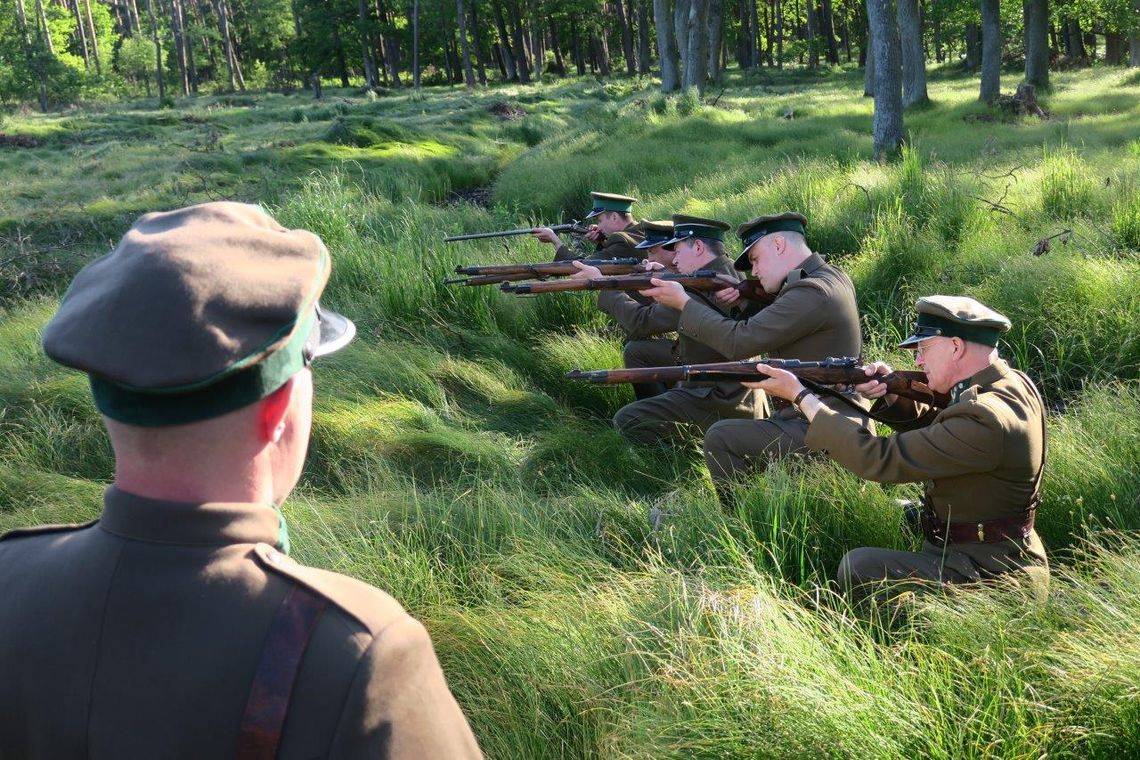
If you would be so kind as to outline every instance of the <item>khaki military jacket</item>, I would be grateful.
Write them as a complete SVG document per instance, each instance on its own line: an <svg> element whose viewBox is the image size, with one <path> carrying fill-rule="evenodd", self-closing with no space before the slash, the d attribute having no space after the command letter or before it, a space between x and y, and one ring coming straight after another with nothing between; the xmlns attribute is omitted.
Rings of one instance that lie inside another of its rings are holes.
<svg viewBox="0 0 1140 760"><path fill-rule="evenodd" d="M833 459L863 478L885 483L925 482L926 495L940 519L950 522L974 522L1023 516L1031 501L1035 505L1040 485L1037 475L1044 462L1044 408L1033 382L1000 359L954 389L955 403L940 411L901 397L889 406L875 405L876 418L901 431L889 437L878 437L825 409L819 411L809 427L806 443L812 449L828 451Z"/></svg>
<svg viewBox="0 0 1140 760"><path fill-rule="evenodd" d="M598 297L598 308L613 318L631 339L647 338L676 331L681 314L678 310L652 301L647 304L639 303L634 297L622 291L600 291ZM726 361L726 357L715 349L681 332L674 352L676 362L686 364ZM678 387L691 388L716 388L723 394L740 394L744 387L737 383L683 382ZM689 292L693 300L698 300L708 308L728 319L732 307L719 304L712 293ZM722 254L701 269L712 270L738 281L740 275L732 268L732 261Z"/></svg>
<svg viewBox="0 0 1140 760"><path fill-rule="evenodd" d="M298 564L272 547L279 533L279 514L269 506L250 504L186 504L146 499L110 488L101 520L89 525L40 528L11 533L0 544L0 757L24 760L72 758L234 758L241 722L269 628L287 593L299 585L327 601L299 663L279 747L278 758L475 758L481 756L466 720L448 688L426 630L385 593L348 577Z"/></svg>
<svg viewBox="0 0 1140 760"><path fill-rule="evenodd" d="M860 326L853 283L844 272L827 264L819 254L812 254L800 269L789 273L774 302L748 318L740 321L729 318L703 301L692 299L684 306L677 328L681 335L711 347L730 360L740 360L764 355L774 358L794 358L804 360L818 360L835 356L859 356L862 348Z"/></svg>
<svg viewBox="0 0 1140 760"><path fill-rule="evenodd" d="M607 235L599 245L594 253L590 254L590 258L609 260L624 258L630 258L645 259L644 252L638 250L634 247L645 239L640 222L636 222L627 226L624 230ZM563 243L558 247L554 260L559 261L573 260L581 257Z"/></svg>

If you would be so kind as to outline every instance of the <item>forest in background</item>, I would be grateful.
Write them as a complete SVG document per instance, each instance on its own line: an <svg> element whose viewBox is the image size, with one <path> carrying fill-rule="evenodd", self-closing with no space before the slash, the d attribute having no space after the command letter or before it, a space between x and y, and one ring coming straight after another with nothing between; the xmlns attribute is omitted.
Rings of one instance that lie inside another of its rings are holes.
<svg viewBox="0 0 1140 760"><path fill-rule="evenodd" d="M361 87L381 95L408 86L459 84L474 87L503 82L549 81L569 76L658 76L663 92L720 82L730 63L743 70L792 66L810 69L856 63L865 69L865 92L872 95L884 70L902 80L877 87L903 88L900 107L926 101L925 69L932 64L958 64L981 77L981 100L997 98L1001 64L1024 66L1026 82L1046 89L1050 70L1102 64L1140 66L1140 0L1024 0L1021 4L996 0L793 0L172 0L4 0L0 5L0 104L35 103L44 111L82 101L156 95L164 106L191 94L270 89L285 92L309 87L319 94L322 82ZM876 39L888 39L877 67Z"/></svg>
<svg viewBox="0 0 1140 760"><path fill-rule="evenodd" d="M285 225L314 230L328 244L334 268L323 302L357 321L357 341L315 367L314 432L303 480L283 508L298 561L351 575L387 590L428 627L450 683L489 758L754 758L759 757L1114 758L1140 755L1140 331L1140 71L1103 67L1053 71L1041 115L1018 115L978 100L978 77L951 65L930 68L930 104L906 111L908 142L897 161L873 161L872 102L861 94L862 71L839 67L740 70L733 64L714 94L659 93L656 81L622 77L391 92L382 98L331 83L319 101L306 92L221 93L178 100L174 109L156 109L156 98L0 116L0 172L7 192L0 194L0 532L20 526L97 519L112 470L112 454L84 377L45 358L39 334L75 271L110 248L141 213L222 198L260 203ZM981 588L909 601L903 618L858 619L829 582L844 551L864 544L914 549L917 539L901 529L897 498L914 498L918 486L865 483L828 461L796 458L739 488L734 511L721 511L696 442L678 449L631 447L609 423L631 392L568 382L565 371L619 366L622 337L586 295L515 297L493 289L445 285L457 264L544 260L550 249L529 238L447 245L442 236L579 218L595 189L621 190L640 198L638 217L690 213L739 223L763 212L793 208L808 215L810 244L848 272L856 284L867 357L912 366L894 346L912 324L915 297L937 292L969 294L1010 316L1014 326L1000 350L1047 394L1050 456L1037 523L1055 571L1047 600L1017 588Z"/></svg>

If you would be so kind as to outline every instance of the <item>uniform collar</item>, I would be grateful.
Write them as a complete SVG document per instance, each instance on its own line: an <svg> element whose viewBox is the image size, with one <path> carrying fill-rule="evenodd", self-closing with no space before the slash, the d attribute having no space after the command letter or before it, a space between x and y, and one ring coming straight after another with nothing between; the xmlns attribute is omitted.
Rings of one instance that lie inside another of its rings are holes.
<svg viewBox="0 0 1140 760"><path fill-rule="evenodd" d="M989 387L1007 375L1009 371L1009 364L999 358L984 369L969 378L962 380L953 387L950 392L952 402L957 402L966 391L974 387Z"/></svg>
<svg viewBox="0 0 1140 760"><path fill-rule="evenodd" d="M795 283L813 273L826 263L823 257L817 253L813 252L803 263L801 267L796 269L789 273L785 280L785 285Z"/></svg>
<svg viewBox="0 0 1140 760"><path fill-rule="evenodd" d="M160 543L190 545L221 545L245 543L278 544L282 523L278 511L269 505L249 503L192 503L157 500L130 494L112 486L105 492L104 509L98 525L105 531L124 538Z"/></svg>

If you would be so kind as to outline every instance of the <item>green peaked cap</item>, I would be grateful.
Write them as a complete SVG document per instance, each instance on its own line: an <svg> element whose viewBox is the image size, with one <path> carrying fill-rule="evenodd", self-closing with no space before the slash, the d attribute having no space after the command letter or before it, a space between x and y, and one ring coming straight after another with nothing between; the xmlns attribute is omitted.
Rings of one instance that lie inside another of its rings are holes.
<svg viewBox="0 0 1140 760"><path fill-rule="evenodd" d="M587 219L593 218L607 211L623 213L631 213L633 205L638 199L628 196L610 193L596 192L591 192L592 206L590 213L586 215Z"/></svg>
<svg viewBox="0 0 1140 760"><path fill-rule="evenodd" d="M1011 323L1006 317L972 298L960 296L933 295L921 298L916 303L917 320L914 333L899 344L899 348L914 349L922 340L933 337L958 337L964 340L989 346L996 346L1000 335L1010 329Z"/></svg>
<svg viewBox="0 0 1140 760"><path fill-rule="evenodd" d="M687 215L675 214L672 218L674 229L673 237L662 245L674 246L679 242L690 239L714 240L723 242L725 238L725 233L731 228L729 224L719 220Z"/></svg>

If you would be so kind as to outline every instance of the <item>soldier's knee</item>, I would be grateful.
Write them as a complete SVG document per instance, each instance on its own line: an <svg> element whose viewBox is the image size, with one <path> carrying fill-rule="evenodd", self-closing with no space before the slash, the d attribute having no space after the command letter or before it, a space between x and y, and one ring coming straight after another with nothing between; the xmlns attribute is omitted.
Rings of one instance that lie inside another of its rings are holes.
<svg viewBox="0 0 1140 760"><path fill-rule="evenodd" d="M731 478L733 469L728 455L730 438L728 431L729 426L722 421L713 424L705 433L703 441L703 452L706 463L713 479L718 481Z"/></svg>
<svg viewBox="0 0 1140 760"><path fill-rule="evenodd" d="M865 584L883 579L885 575L882 565L877 558L878 550L872 547L860 547L847 552L841 560L837 571L836 580L841 590L845 592L850 592L855 588Z"/></svg>
<svg viewBox="0 0 1140 760"><path fill-rule="evenodd" d="M612 421L616 430L627 439L637 443L652 443L658 438L652 425L648 423L637 407L637 401L623 407L616 413Z"/></svg>

